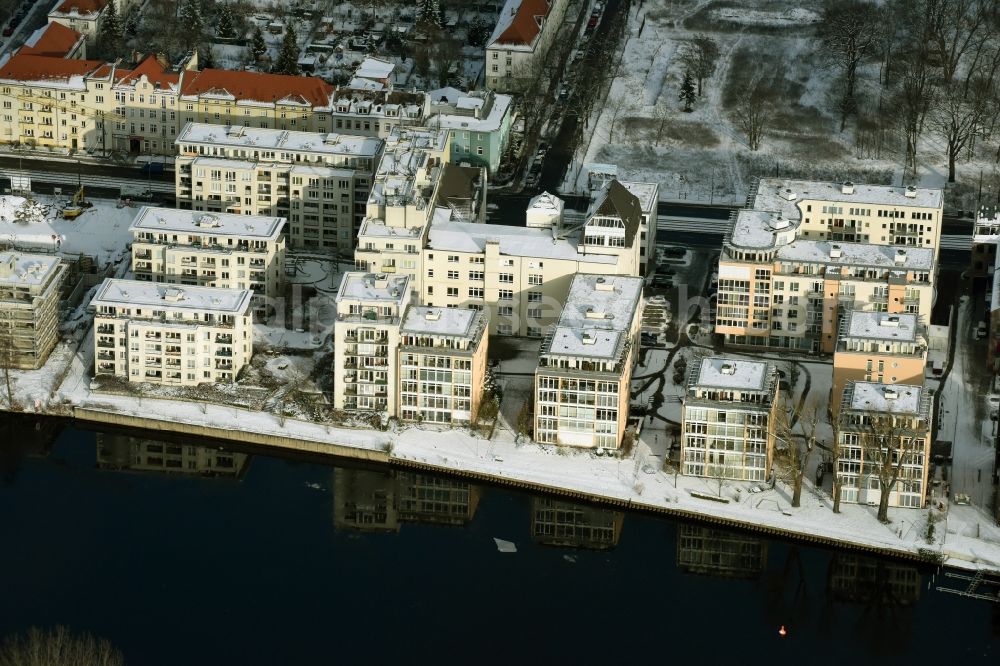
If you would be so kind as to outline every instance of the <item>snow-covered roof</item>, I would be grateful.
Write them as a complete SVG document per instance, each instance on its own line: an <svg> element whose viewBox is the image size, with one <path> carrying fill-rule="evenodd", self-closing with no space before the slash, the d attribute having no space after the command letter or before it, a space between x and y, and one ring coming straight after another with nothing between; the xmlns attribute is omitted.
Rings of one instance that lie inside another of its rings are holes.
<svg viewBox="0 0 1000 666"><path fill-rule="evenodd" d="M768 380L774 371L773 366L766 362L718 356L713 356L702 359L697 372L692 378L689 388L712 388L748 391L763 391L767 389Z"/></svg>
<svg viewBox="0 0 1000 666"><path fill-rule="evenodd" d="M616 360L622 353L640 302L644 280L638 277L577 274L572 282L558 323L542 348L542 354Z"/></svg>
<svg viewBox="0 0 1000 666"><path fill-rule="evenodd" d="M559 197L544 190L543 192L530 199L527 211L541 211L555 213L563 213L565 206L565 202Z"/></svg>
<svg viewBox="0 0 1000 666"><path fill-rule="evenodd" d="M363 249L360 242L362 238L394 238L416 240L420 235L424 227L405 227L389 226L380 220L368 217L362 223L358 236L358 249Z"/></svg>
<svg viewBox="0 0 1000 666"><path fill-rule="evenodd" d="M207 212L179 209L144 206L137 215L130 228L134 235L139 232L161 233L166 232L177 232L189 234L205 234L215 236L245 239L262 239L273 241L279 237L285 221L283 217L251 215L242 215L218 212Z"/></svg>
<svg viewBox="0 0 1000 666"><path fill-rule="evenodd" d="M918 320L916 314L908 313L891 314L887 313L853 310L848 313L844 331L845 335L852 338L860 338L876 340L912 342L916 340Z"/></svg>
<svg viewBox="0 0 1000 666"><path fill-rule="evenodd" d="M374 79L379 80L388 79L392 74L395 67L393 63L373 57L366 57L355 71L354 76L367 79Z"/></svg>
<svg viewBox="0 0 1000 666"><path fill-rule="evenodd" d="M427 92L433 104L435 103L445 102L451 104L456 104L459 98L467 94L466 92L453 87L448 86Z"/></svg>
<svg viewBox="0 0 1000 666"><path fill-rule="evenodd" d="M508 95L494 94L486 115L478 118L474 115L455 113L439 112L435 113L433 101L431 107L431 114L426 122L440 127L453 130L462 130L482 132L491 132L499 130L511 107L512 97ZM485 100L480 97L473 97L465 93L451 105L459 109L469 110L476 112L484 106Z"/></svg>
<svg viewBox="0 0 1000 666"><path fill-rule="evenodd" d="M337 303L347 300L356 300L370 302L396 303L401 311L410 297L409 275L378 274L354 271L345 273L342 279L336 298Z"/></svg>
<svg viewBox="0 0 1000 666"><path fill-rule="evenodd" d="M499 251L501 255L570 260L595 264L614 264L618 260L612 255L583 254L577 251L578 234L563 238L555 236L550 229L458 222L445 222L433 221L429 232L428 249L436 250L481 253L485 250L487 242L494 241L499 243Z"/></svg>
<svg viewBox="0 0 1000 666"><path fill-rule="evenodd" d="M895 414L922 415L926 417L928 405L924 399L923 387L903 384L888 384L858 381L848 382L845 392L843 403L847 409L866 412L891 412Z"/></svg>
<svg viewBox="0 0 1000 666"><path fill-rule="evenodd" d="M874 267L895 269L900 271L913 270L923 271L933 269L934 251L929 248L905 247L856 243L798 240L777 249L776 260L787 260L835 265Z"/></svg>
<svg viewBox="0 0 1000 666"><path fill-rule="evenodd" d="M165 311L201 311L222 314L242 315L248 312L253 294L251 290L172 285L142 281L109 278L102 283L91 303L91 307L127 307L140 308L147 307ZM152 309L148 314L152 318Z"/></svg>
<svg viewBox="0 0 1000 666"><path fill-rule="evenodd" d="M658 193L659 185L656 183L652 183L625 181L619 181L622 186L637 198L644 213L652 215L655 219L658 207Z"/></svg>
<svg viewBox="0 0 1000 666"><path fill-rule="evenodd" d="M548 15L551 7L548 0L507 0L498 17L497 23L490 37L486 43L486 48L500 47L509 50L530 51L534 49L535 44L542 29L539 24L539 18L543 22Z"/></svg>
<svg viewBox="0 0 1000 666"><path fill-rule="evenodd" d="M740 209L737 213L730 235L729 243L737 247L747 249L767 249L794 240L798 223L781 213L749 209Z"/></svg>
<svg viewBox="0 0 1000 666"><path fill-rule="evenodd" d="M456 308L415 306L409 308L402 321L400 331L402 333L422 334L439 336L458 337L473 341L483 333L484 316L481 311L469 308Z"/></svg>
<svg viewBox="0 0 1000 666"><path fill-rule="evenodd" d="M36 287L46 284L58 270L61 261L59 257L50 255L30 254L3 250L0 254L0 287Z"/></svg>
<svg viewBox="0 0 1000 666"><path fill-rule="evenodd" d="M322 154L370 157L376 156L381 148L381 140L371 137L364 137L333 133L322 133L260 128L236 125L227 127L213 124L189 122L183 127L174 144L202 144L243 148L270 149L285 151L299 151Z"/></svg>
<svg viewBox="0 0 1000 666"><path fill-rule="evenodd" d="M780 212L794 220L800 220L801 214L798 204L803 200L816 200L849 205L897 206L931 208L943 208L943 191L936 188L913 188L878 185L855 184L770 178L762 178L753 197L752 207L757 210Z"/></svg>

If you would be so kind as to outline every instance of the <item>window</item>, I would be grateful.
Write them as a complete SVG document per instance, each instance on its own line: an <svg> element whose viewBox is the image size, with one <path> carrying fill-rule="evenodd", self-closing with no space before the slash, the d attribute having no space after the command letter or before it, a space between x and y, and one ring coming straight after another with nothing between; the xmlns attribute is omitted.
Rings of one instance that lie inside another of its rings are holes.
<svg viewBox="0 0 1000 666"><path fill-rule="evenodd" d="M460 258L456 255L448 255L446 260L450 263L458 263Z"/></svg>
<svg viewBox="0 0 1000 666"><path fill-rule="evenodd" d="M501 316L513 316L513 306L498 306L498 314Z"/></svg>
<svg viewBox="0 0 1000 666"><path fill-rule="evenodd" d="M506 300L508 301L513 299L513 291L508 289L500 289L498 295L498 299L502 301Z"/></svg>
<svg viewBox="0 0 1000 666"><path fill-rule="evenodd" d="M459 271L455 270L449 270L447 273L447 278L451 280L458 280L459 278Z"/></svg>
<svg viewBox="0 0 1000 666"><path fill-rule="evenodd" d="M507 273L498 273L498 279L500 283L504 283L511 284L514 282L514 278L513 274Z"/></svg>
<svg viewBox="0 0 1000 666"><path fill-rule="evenodd" d="M459 291L457 287L448 287L447 290L447 296L452 297L458 297L459 293Z"/></svg>
<svg viewBox="0 0 1000 666"><path fill-rule="evenodd" d="M468 290L468 294L469 298L475 298L482 299L484 296L484 289L481 287L470 287Z"/></svg>
<svg viewBox="0 0 1000 666"><path fill-rule="evenodd" d="M484 273L481 271L469 271L468 277L470 281L480 281L484 280Z"/></svg>
<svg viewBox="0 0 1000 666"><path fill-rule="evenodd" d="M538 274L529 274L528 281L529 285L542 285L542 276Z"/></svg>
<svg viewBox="0 0 1000 666"><path fill-rule="evenodd" d="M537 291L529 291L528 294L528 303L538 303L542 301L542 293Z"/></svg>

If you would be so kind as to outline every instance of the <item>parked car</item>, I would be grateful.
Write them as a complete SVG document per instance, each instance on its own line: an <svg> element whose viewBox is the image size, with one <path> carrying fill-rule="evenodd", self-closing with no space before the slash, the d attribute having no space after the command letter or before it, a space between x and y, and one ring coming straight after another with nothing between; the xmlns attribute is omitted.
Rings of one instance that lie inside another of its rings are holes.
<svg viewBox="0 0 1000 666"><path fill-rule="evenodd" d="M676 246L672 246L665 249L664 254L668 257L677 258L684 257L687 252L686 248Z"/></svg>
<svg viewBox="0 0 1000 666"><path fill-rule="evenodd" d="M568 86L563 85L560 89L557 97L561 100L566 100L569 95L569 90Z"/></svg>
<svg viewBox="0 0 1000 666"><path fill-rule="evenodd" d="M13 26L9 25L3 30L2 35L5 37L9 37L13 34L14 28Z"/></svg>
<svg viewBox="0 0 1000 666"><path fill-rule="evenodd" d="M987 336L987 325L983 322L979 322L975 331L975 339L979 340Z"/></svg>
<svg viewBox="0 0 1000 666"><path fill-rule="evenodd" d="M585 32L589 33L593 32L596 27L598 23L598 18L596 15L592 15L589 20L586 27Z"/></svg>

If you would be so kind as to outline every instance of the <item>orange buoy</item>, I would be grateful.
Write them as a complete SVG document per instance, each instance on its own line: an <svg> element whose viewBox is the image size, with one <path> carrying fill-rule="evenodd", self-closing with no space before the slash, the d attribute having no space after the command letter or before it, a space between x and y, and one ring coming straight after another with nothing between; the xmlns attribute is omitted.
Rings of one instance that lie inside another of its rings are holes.
<svg viewBox="0 0 1000 666"><path fill-rule="evenodd" d="M781 637L785 637L787 635L787 631L784 625L781 625L779 629L778 633Z"/></svg>

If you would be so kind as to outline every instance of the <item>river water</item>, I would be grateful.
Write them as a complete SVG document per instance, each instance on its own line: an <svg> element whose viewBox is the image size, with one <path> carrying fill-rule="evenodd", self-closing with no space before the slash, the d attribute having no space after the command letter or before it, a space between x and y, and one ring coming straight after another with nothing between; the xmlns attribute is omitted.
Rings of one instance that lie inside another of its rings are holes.
<svg viewBox="0 0 1000 666"><path fill-rule="evenodd" d="M764 539L754 535L585 506L442 478L387 469L335 465L115 434L84 431L50 422L0 421L0 513L2 517L0 637L59 624L109 639L131 664L311 664L315 663L604 664L634 659L712 664L801 659L814 663L996 663L1000 655L1000 605L937 591L943 577L909 564Z"/></svg>

